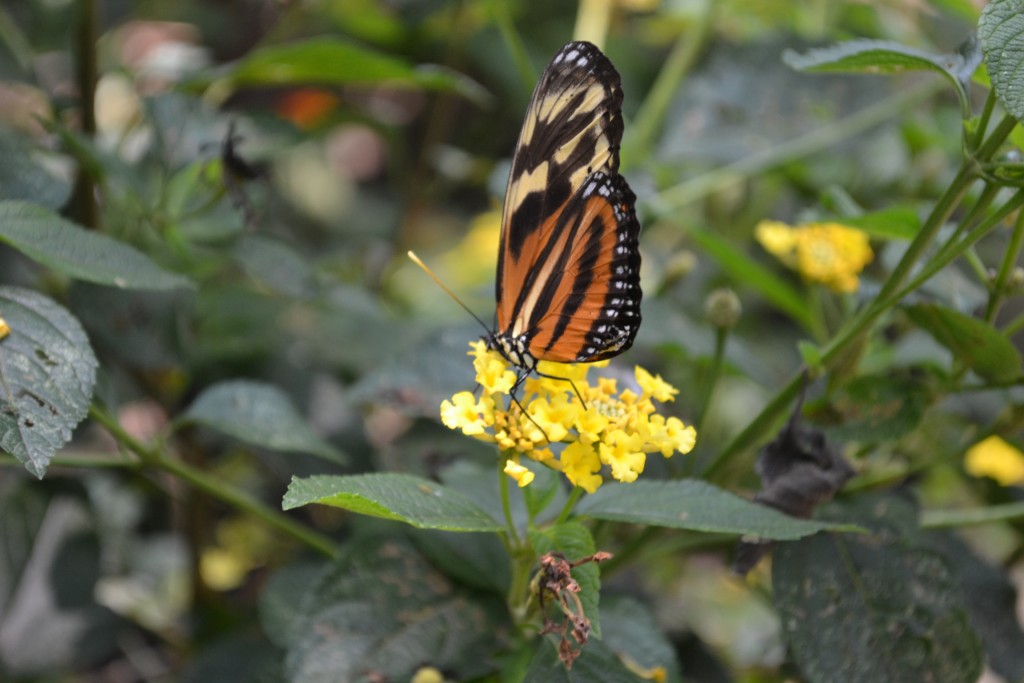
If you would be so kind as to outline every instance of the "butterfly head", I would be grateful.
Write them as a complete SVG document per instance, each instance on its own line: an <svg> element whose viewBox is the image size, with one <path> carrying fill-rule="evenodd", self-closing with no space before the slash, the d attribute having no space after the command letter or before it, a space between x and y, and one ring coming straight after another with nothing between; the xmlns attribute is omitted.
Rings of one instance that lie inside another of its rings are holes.
<svg viewBox="0 0 1024 683"><path fill-rule="evenodd" d="M526 334L515 335L505 332L491 332L483 338L489 349L495 350L513 365L528 373L536 368L537 360L529 351L529 340Z"/></svg>

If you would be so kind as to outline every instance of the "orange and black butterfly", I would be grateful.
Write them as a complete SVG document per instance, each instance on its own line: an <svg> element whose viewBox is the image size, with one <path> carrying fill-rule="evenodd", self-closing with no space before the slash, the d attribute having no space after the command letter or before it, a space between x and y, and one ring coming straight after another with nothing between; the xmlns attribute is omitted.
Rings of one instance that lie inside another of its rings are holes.
<svg viewBox="0 0 1024 683"><path fill-rule="evenodd" d="M487 343L520 369L520 381L536 368L537 361L590 362L613 357L631 346L641 323L638 237L640 228L634 208L635 196L618 172L619 148L623 131L621 79L612 64L597 47L587 42L571 42L561 48L546 68L533 93L514 155L504 205L496 285L497 329L487 336Z"/></svg>

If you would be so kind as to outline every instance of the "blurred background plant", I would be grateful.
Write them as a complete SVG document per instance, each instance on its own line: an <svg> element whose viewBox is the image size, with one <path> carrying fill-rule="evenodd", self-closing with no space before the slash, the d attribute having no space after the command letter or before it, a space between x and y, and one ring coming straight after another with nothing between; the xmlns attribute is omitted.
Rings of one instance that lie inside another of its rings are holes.
<svg viewBox="0 0 1024 683"><path fill-rule="evenodd" d="M1011 43L1020 2L992 2L980 32L988 61L969 83L981 53L961 44L978 29L980 1L510 0L405 2L380 0L5 0L0 12L0 416L0 679L16 681L207 681L570 680L553 646L506 609L510 584L522 583L498 537L529 529L533 551L561 551L572 563L606 550L613 558L572 568L595 632L572 667L581 680L753 681L1024 680L1024 639L1016 612L1024 527L1020 339L1021 103L1007 77L1020 66L991 48ZM649 459L631 504L583 495L573 520L554 519L571 495L543 468L503 516L494 449L442 426L440 403L474 384L465 345L482 331L404 256L414 247L485 321L491 316L500 201L527 100L542 66L571 37L598 42L623 76L625 127L622 170L639 197L645 318L634 347L606 370L627 387L639 364L681 390L665 411L698 428L691 454ZM822 534L782 545L743 580L729 570L738 536L771 532L735 521L726 489L768 504L805 517L846 480L814 477L843 456L857 473L821 519L859 524L873 536ZM318 474L406 473L423 479L385 480L436 494L455 489L486 518L469 534L400 508L409 490L316 488ZM774 440L810 469L785 480L758 448ZM810 48L853 38L895 41L830 52ZM802 422L785 423L803 386ZM777 491L794 481L800 506Z"/></svg>

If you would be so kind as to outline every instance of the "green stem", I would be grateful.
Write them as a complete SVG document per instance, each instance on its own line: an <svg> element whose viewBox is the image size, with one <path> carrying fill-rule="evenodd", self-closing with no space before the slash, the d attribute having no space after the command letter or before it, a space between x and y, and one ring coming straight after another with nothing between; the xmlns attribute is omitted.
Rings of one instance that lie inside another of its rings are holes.
<svg viewBox="0 0 1024 683"><path fill-rule="evenodd" d="M513 550L519 547L521 543L514 520L511 508L509 488L509 477L504 474L504 464L507 459L507 454L502 452L502 456L499 460L499 468L498 472L499 480L499 489L503 512L505 519L510 550Z"/></svg>
<svg viewBox="0 0 1024 683"><path fill-rule="evenodd" d="M1009 244L1006 250L998 273L991 289L985 315L985 321L991 324L995 319L1001 305L1005 299L1013 270L1017 263L1019 255L1024 244L1024 212L1020 212L1017 217Z"/></svg>
<svg viewBox="0 0 1024 683"><path fill-rule="evenodd" d="M714 3L706 0L701 2L696 20L690 29L680 35L660 70L656 79L627 130L627 138L621 150L621 163L623 170L650 156L656 138L662 129L669 108L674 96L699 55L711 31Z"/></svg>
<svg viewBox="0 0 1024 683"><path fill-rule="evenodd" d="M572 490L555 523L560 524L564 523L569 517L583 492L583 489L576 485Z"/></svg>
<svg viewBox="0 0 1024 683"><path fill-rule="evenodd" d="M247 512L279 530L327 556L335 556L340 550L333 540L296 522L284 514L273 509L244 491L233 486L179 460L168 456L159 449L148 447L127 433L114 418L94 405L90 409L90 417L105 428L123 447L136 454L144 464L171 473L197 489L236 508Z"/></svg>
<svg viewBox="0 0 1024 683"><path fill-rule="evenodd" d="M491 10L502 39L511 55L517 71L527 93L532 92L537 79L537 75L530 61L524 45L514 25L509 9L509 3L505 0L493 0L490 4Z"/></svg>
<svg viewBox="0 0 1024 683"><path fill-rule="evenodd" d="M1011 503L980 508L961 510L930 510L921 512L921 527L933 529L961 527L1015 520L1024 518L1024 502Z"/></svg>
<svg viewBox="0 0 1024 683"><path fill-rule="evenodd" d="M695 428L699 436L702 431L721 372L723 362L726 343L729 333L729 328L721 327L716 327L715 347L707 381L707 386L696 422Z"/></svg>
<svg viewBox="0 0 1024 683"><path fill-rule="evenodd" d="M863 309L840 330L822 349L822 360L826 365L859 339L889 307L899 300L908 290L901 291L897 297L892 296L900 287L919 257L963 198L976 176L972 173L973 164L965 162L954 180L939 199L918 234L889 277L875 301ZM775 424L802 386L804 368L799 368L784 386L747 427L743 430L704 466L701 476L708 478L714 476L720 467L737 453L752 446ZM924 280L917 278L915 286Z"/></svg>
<svg viewBox="0 0 1024 683"><path fill-rule="evenodd" d="M667 214L739 180L754 176L793 160L808 156L861 133L892 118L896 114L930 97L944 88L945 84L936 79L900 93L861 110L841 120L816 129L798 138L753 154L662 191L653 202L659 213Z"/></svg>
<svg viewBox="0 0 1024 683"><path fill-rule="evenodd" d="M81 456L64 456L52 457L47 466L54 467L83 468L87 469L92 468L100 469L111 468L137 469L139 465L138 461L119 457L85 455ZM4 454L0 454L0 467L19 467L24 465L14 457Z"/></svg>
<svg viewBox="0 0 1024 683"><path fill-rule="evenodd" d="M994 89L990 89L981 113L979 117L977 127L973 138L971 141L971 148L976 149L981 145L988 127L996 101L995 93Z"/></svg>

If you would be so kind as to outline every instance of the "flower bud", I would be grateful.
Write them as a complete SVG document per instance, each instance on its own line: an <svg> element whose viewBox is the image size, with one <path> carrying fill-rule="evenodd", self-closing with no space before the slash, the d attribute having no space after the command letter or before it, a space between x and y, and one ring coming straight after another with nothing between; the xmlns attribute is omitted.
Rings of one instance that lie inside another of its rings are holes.
<svg viewBox="0 0 1024 683"><path fill-rule="evenodd" d="M731 288L719 288L710 292L705 301L705 314L713 326L727 329L732 327L737 323L742 312L742 308L739 298Z"/></svg>

